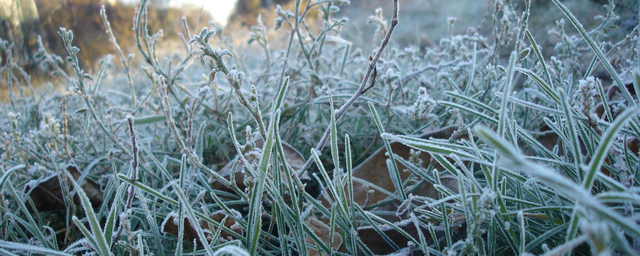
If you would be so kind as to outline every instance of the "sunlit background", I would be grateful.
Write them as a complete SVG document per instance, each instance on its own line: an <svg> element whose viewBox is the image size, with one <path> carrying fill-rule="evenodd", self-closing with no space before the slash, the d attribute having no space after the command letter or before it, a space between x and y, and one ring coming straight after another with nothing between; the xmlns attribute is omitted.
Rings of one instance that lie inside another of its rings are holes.
<svg viewBox="0 0 640 256"><path fill-rule="evenodd" d="M66 50L57 32L62 27L73 31L75 36L73 44L81 49L78 55L82 69L95 71L103 59L114 51L99 14L103 4L114 34L120 46L126 54L137 52L132 22L136 9L140 7L141 0L0 0L0 37L14 42L13 55L15 61L32 75L35 80L46 74L33 56L39 49L37 39L41 38L45 49L64 57ZM256 44L249 44L253 25L257 25L257 17L261 17L272 50L282 50L288 42L288 34L274 30L274 7L279 4L283 10L293 10L295 1L291 0L148 0L148 33L153 34L163 31L163 37L157 46L160 57L185 54L181 39L186 34L181 19L184 15L190 34L206 26L216 29L219 37L239 51L261 53L262 49ZM401 0L400 15L400 24L395 31L391 44L400 49L411 46L421 50L426 47L438 45L440 39L450 34L466 34L470 26L482 34L489 34L491 0ZM338 11L331 14L334 19L348 18L349 22L337 32L332 32L329 36L350 42L356 48L372 50L377 24L368 22L370 16L375 15L377 8L381 8L383 19L387 21L392 9L392 0L354 0L348 5L332 7ZM552 52L556 43L546 32L554 25L548 21L559 20L565 16L555 8L551 8L532 18L530 24L534 36L540 40L545 56ZM579 10L581 22L586 26L591 26L596 20L592 18L603 12L602 6L594 3L604 0L566 0L567 7ZM324 24L317 8L312 8L304 21L309 30L316 34ZM621 27L633 28L637 23L637 9L627 8L621 4ZM637 0L624 0L633 3L637 6ZM140 57L133 61L143 61Z"/></svg>
<svg viewBox="0 0 640 256"><path fill-rule="evenodd" d="M170 5L178 7L182 5L188 4L193 5L200 7L207 11L211 14L215 21L222 25L222 26L226 26L228 19L232 12L236 3L236 0L171 0Z"/></svg>
<svg viewBox="0 0 640 256"><path fill-rule="evenodd" d="M201 7L206 11L210 13L216 22L223 26L226 26L228 19L232 13L237 1L238 0L160 0L163 1L169 1L168 5L172 7L180 7L184 5L191 5ZM136 3L140 0L119 0L120 2L127 3ZM113 2L117 0L111 0L108 2Z"/></svg>

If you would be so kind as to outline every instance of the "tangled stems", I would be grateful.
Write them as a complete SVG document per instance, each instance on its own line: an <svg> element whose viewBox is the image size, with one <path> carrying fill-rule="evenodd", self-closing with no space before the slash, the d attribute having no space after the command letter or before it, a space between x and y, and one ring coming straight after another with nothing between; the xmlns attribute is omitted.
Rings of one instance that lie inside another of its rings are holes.
<svg viewBox="0 0 640 256"><path fill-rule="evenodd" d="M129 60L134 56L130 55L130 58L125 58L125 57L113 33L110 22L108 21L104 5L100 9L100 15L107 30L106 31L109 36L111 42L112 42L114 49L117 53L120 58L122 63L125 68L131 91L132 107L135 108L137 99L134 86Z"/></svg>
<svg viewBox="0 0 640 256"><path fill-rule="evenodd" d="M173 120L171 109L171 102L169 98L166 80L162 77L160 80L160 91L162 99L161 100L164 107L164 113L167 118L167 122L173 136L178 144L179 147L182 151L194 165L208 174L213 176L217 180L226 186L233 189L233 190L244 198L247 198L246 194L225 178L210 168L204 165L193 151L193 150L187 147L179 132L174 119Z"/></svg>
<svg viewBox="0 0 640 256"><path fill-rule="evenodd" d="M383 51L389 43L391 36L399 21L398 18L398 0L394 0L393 7L394 5L393 15L391 21L391 25L375 55L371 60L366 73L357 91L347 101L341 108L337 110L335 115L337 121L357 99L373 86L373 82L370 86L367 86L369 78L376 67L376 65ZM319 151L324 147L329 137L331 131L330 126L325 131L323 135L314 150ZM309 157L301 169L297 171L297 175L299 176L303 175L313 162L313 158Z"/></svg>
<svg viewBox="0 0 640 256"><path fill-rule="evenodd" d="M252 99L248 99L240 89L244 80L244 74L245 73L229 69L222 58L225 55L234 56L229 50L213 49L208 42L209 38L215 34L215 30L209 30L205 26L199 34L194 36L189 43L192 44L197 42L200 46L201 56L199 57L203 60L205 56L211 57L214 61L216 65L210 72L210 76L218 72L222 72L225 76L228 82L233 88L238 98L239 103L247 109L252 117L256 121L259 130L263 138L266 138L266 130L259 107L257 100Z"/></svg>
<svg viewBox="0 0 640 256"><path fill-rule="evenodd" d="M93 78L83 70L80 68L77 53L79 52L79 48L72 46L73 35L73 31L68 31L64 28L60 29L59 34L62 38L69 55L67 59L75 73L77 78L76 85L74 89L76 92L83 96L83 99L91 115L96 121L98 125L108 137L117 147L119 149L127 155L132 156L132 154L107 128L102 120L98 115L91 101L90 97L87 93L84 83L85 79L93 80Z"/></svg>

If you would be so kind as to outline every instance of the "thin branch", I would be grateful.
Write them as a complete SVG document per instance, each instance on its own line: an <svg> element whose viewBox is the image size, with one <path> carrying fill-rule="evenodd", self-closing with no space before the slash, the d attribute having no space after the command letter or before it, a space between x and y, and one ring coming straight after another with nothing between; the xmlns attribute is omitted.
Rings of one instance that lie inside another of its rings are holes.
<svg viewBox="0 0 640 256"><path fill-rule="evenodd" d="M103 23L106 28L106 31L109 36L110 40L111 41L116 52L120 58L123 65L126 71L129 84L131 90L132 108L136 107L137 98L135 93L135 89L131 69L129 63L129 58L125 57L120 47L112 30L110 22L108 21L104 4L101 7L100 13Z"/></svg>
<svg viewBox="0 0 640 256"><path fill-rule="evenodd" d="M363 79L358 89L355 93L340 109L336 111L335 116L337 121L341 117L354 102L368 90L367 83L371 74L374 70L379 59L384 49L385 49L389 42L392 34L399 21L398 18L398 0L394 0L393 7L394 5L393 15L391 21L391 25L375 55L372 59L368 67L366 74ZM322 137L319 142L315 148L316 152L323 148L329 137L330 127L328 127L325 131ZM309 157L301 169L296 172L299 177L303 175L312 163L314 158Z"/></svg>
<svg viewBox="0 0 640 256"><path fill-rule="evenodd" d="M127 119L132 142L132 150L133 158L131 162L131 174L130 179L132 180L132 184L130 185L128 193L127 200L123 213L126 213L132 206L133 201L135 196L135 187L133 184L137 183L138 161L138 148L136 134L134 127L134 119L132 115L127 115L126 119ZM122 225L120 226L115 236L113 236L114 240L115 241L119 238L123 231ZM111 245L111 249L113 252L113 246L117 243L113 242Z"/></svg>

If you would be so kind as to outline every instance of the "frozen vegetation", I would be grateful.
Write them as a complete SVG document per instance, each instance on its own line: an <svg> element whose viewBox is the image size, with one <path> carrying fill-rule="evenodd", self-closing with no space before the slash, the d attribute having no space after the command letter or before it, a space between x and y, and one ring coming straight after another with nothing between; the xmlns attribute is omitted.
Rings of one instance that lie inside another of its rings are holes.
<svg viewBox="0 0 640 256"><path fill-rule="evenodd" d="M637 94L640 89L638 3L613 7L622 1L604 1L598 17L575 17L576 1L487 0L482 21L461 33L454 17L442 21L448 29L429 43L395 40L394 31L413 28L402 14L415 15L420 1L387 0L389 8L367 14L375 33L341 35L350 21L339 14L351 4L345 0L300 1L275 8L268 26L260 16L248 36L251 47L245 53L231 46L226 33L211 26L196 30L184 17L179 46L170 56L158 55L164 31L150 29L149 3L144 0L136 6L131 49L119 45L105 11L94 14L102 20L111 48L94 72L83 69L75 41L82 35L61 27L57 32L66 51L62 57L49 52L41 41L36 57L50 82L36 91L29 75L12 59L12 42L1 39L3 83L9 87L9 102L0 105L0 255L540 255L640 255L640 205L639 184L640 110ZM559 20L547 20L550 30L539 31L541 18L558 12ZM621 9L636 18L633 24L618 17Z"/></svg>

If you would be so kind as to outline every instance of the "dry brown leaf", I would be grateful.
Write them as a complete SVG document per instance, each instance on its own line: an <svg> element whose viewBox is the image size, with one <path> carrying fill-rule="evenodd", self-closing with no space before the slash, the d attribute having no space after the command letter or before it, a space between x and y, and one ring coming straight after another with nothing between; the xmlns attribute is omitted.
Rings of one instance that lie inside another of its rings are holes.
<svg viewBox="0 0 640 256"><path fill-rule="evenodd" d="M551 150L557 145L559 145L558 150L559 155L564 155L563 148L561 145L562 141L559 141L559 136L554 132L546 125L541 128L542 132L536 136L536 140L549 150ZM640 149L640 140L635 137L631 137L627 139L626 144L630 152L636 156L637 156ZM604 107L602 102L595 107L594 111L598 116L599 118L606 119L604 113ZM582 152L586 152L586 147L581 137L578 135L580 150ZM604 175L609 176L611 175L610 171L603 165L600 170ZM532 153L528 150L528 145L524 145L523 150L528 153ZM608 155L605 158L605 162L609 165L611 164ZM601 131L596 130L600 135ZM614 119L618 116L614 115ZM611 108L611 103L609 107Z"/></svg>
<svg viewBox="0 0 640 256"><path fill-rule="evenodd" d="M229 177L234 174L235 184L243 191L245 187L244 180L246 174L243 172L244 164L237 155L236 157L219 170L217 173L224 177ZM284 154L288 164L295 170L301 169L305 162L305 160L301 153L299 152L289 144L283 142L282 145ZM244 156L250 164L256 164L259 160L259 156L253 152L247 152ZM233 192L232 190L221 183L213 181L212 188L229 192ZM258 149L263 147L263 139L259 139L254 143ZM306 174L299 179L310 179Z"/></svg>
<svg viewBox="0 0 640 256"><path fill-rule="evenodd" d="M353 177L372 183L390 192L395 192L395 187L391 179L386 163L387 158L386 153L386 148L382 147L364 161L359 165L353 169ZM363 206L370 205L385 200L388 196L384 193L354 181L353 187L354 191L354 200L358 205ZM424 134L420 138L449 139L459 127L456 126L450 126L439 130ZM409 147L397 142L392 142L391 145L392 152L405 159L409 159L411 155ZM434 198L438 198L437 190L430 184L425 184L416 190L413 194ZM454 191L457 191L457 181L451 183L450 178L443 177L441 180L442 184ZM419 157L422 161L422 167L426 168L431 162L431 157L428 153L422 152ZM411 174L411 172L403 171L406 167L397 161L399 171L403 183ZM322 197L323 205L328 206L331 204ZM435 168L442 169L440 165L435 162ZM368 191L373 189L373 194Z"/></svg>
<svg viewBox="0 0 640 256"><path fill-rule="evenodd" d="M67 207L64 200L62 189L60 184L59 175L55 174L42 180L34 187L27 185L26 190L31 190L30 197L35 207L39 211L50 211L63 210ZM79 183L87 195L94 209L102 205L103 199L103 193L97 183L89 178L85 178ZM77 182L82 173L73 165L68 165L66 169ZM77 206L80 204L80 197L76 194L73 199ZM32 211L31 205L27 203L27 208ZM69 187L70 191L73 190L73 187Z"/></svg>
<svg viewBox="0 0 640 256"><path fill-rule="evenodd" d="M304 223L309 227L310 231L311 230L321 239L323 243L327 246L331 243L330 227L321 221L311 216L308 216ZM339 232L335 231L333 233L333 244L331 249L334 251L338 250L342 244L342 238ZM307 247L307 254L311 256L315 256L326 255L326 254L318 251L310 247ZM314 240L311 237L307 236L305 241L310 244L315 244Z"/></svg>
<svg viewBox="0 0 640 256"><path fill-rule="evenodd" d="M165 234L172 234L178 236L179 232L179 215L174 212L169 213L161 225L161 231ZM195 239L200 246L201 243L194 226L188 218L184 216L184 233L183 240L190 243ZM202 229L206 228L206 226L201 226ZM206 232L209 234L211 232Z"/></svg>
<svg viewBox="0 0 640 256"><path fill-rule="evenodd" d="M396 248L392 247L386 239L371 226L365 226L358 229L358 235L362 242L375 254L390 254L396 252ZM396 245L400 248L408 247L407 246L409 239L396 230L386 225L382 225L377 227ZM430 232L427 225L418 221L418 225L425 238L427 244L432 245L436 242L441 243L445 235L443 227L434 227L436 236L435 242ZM410 217L401 221L395 222L394 225L398 227L408 234L417 241L419 241L419 236L418 229ZM458 232L461 237L465 237L466 228L466 221L464 216L458 215L453 218L451 226L454 232Z"/></svg>
<svg viewBox="0 0 640 256"><path fill-rule="evenodd" d="M630 152L634 154L637 157L640 149L640 141L639 139L634 137L635 138L628 138L627 141L627 146Z"/></svg>
<svg viewBox="0 0 640 256"><path fill-rule="evenodd" d="M236 216L232 217L228 215L223 211L218 211L213 213L208 217L221 224L237 233L242 234L242 230L241 226L237 224L234 218L242 218L241 214L231 208L232 213ZM172 234L178 236L179 232L178 214L174 212L169 213L161 225L161 231L165 234ZM183 240L187 242L192 243L195 239L198 245L203 245L199 238L195 229L195 227L187 217L184 217L184 233ZM203 219L198 220L198 224L203 230L208 239L212 239L211 235L217 231L215 229L211 231L208 223ZM232 239L232 235L223 230L220 233L219 239L223 241L228 241ZM223 219L225 223L222 223Z"/></svg>
<svg viewBox="0 0 640 256"><path fill-rule="evenodd" d="M386 148L382 147L369 157L362 163L353 169L353 176L376 185L390 192L395 192L395 187L392 182L386 163L388 157ZM408 216L410 210L400 202L393 201L376 207L375 211L388 212L396 212L395 216L378 216L384 219L393 222L413 237L418 239L417 229ZM392 253L396 251L376 230L369 226L358 228L358 234L363 242L376 254ZM354 202L363 207L377 203L388 198L385 193L378 191L359 182L354 181L353 187L354 191ZM457 130L458 126L450 126L419 136L425 139L449 139ZM438 191L432 183L424 182L420 187L413 190L412 194L431 198L439 199ZM408 239L395 230L383 227L383 232L400 248L407 247ZM408 160L411 156L411 148L396 141L390 144L393 153ZM458 192L458 182L457 178L442 176L440 180L441 185L454 191ZM422 151L419 156L423 168L427 168L431 162L431 155ZM397 161L402 182L406 181L411 175L411 171L403 171L407 168ZM429 231L425 225L421 223L421 229L430 244L434 243L429 236ZM456 230L465 224L464 218L457 218L455 224L457 225ZM321 200L324 206L331 207L330 201L323 197ZM434 161L434 169L444 169L438 163ZM439 237L445 237L441 230ZM368 192L373 189L373 193Z"/></svg>

